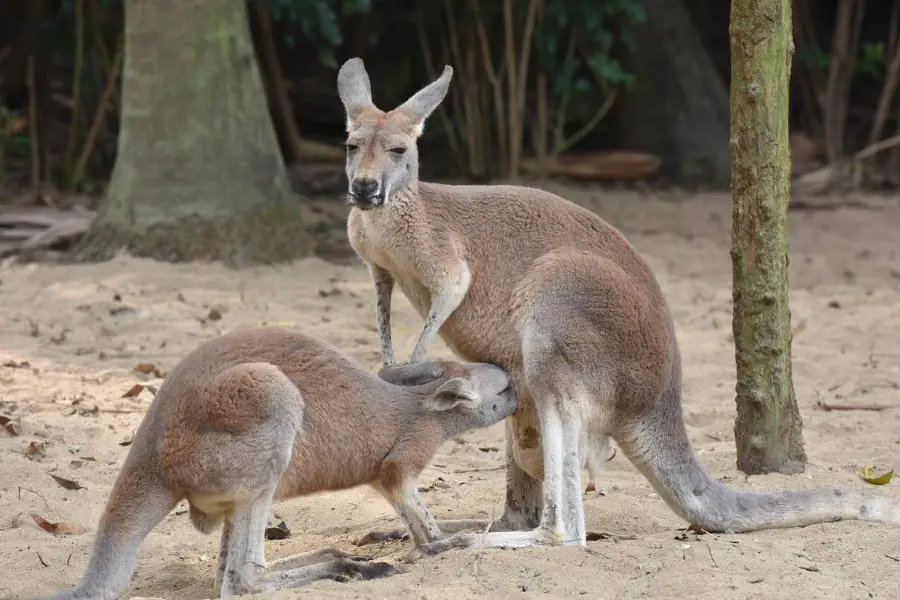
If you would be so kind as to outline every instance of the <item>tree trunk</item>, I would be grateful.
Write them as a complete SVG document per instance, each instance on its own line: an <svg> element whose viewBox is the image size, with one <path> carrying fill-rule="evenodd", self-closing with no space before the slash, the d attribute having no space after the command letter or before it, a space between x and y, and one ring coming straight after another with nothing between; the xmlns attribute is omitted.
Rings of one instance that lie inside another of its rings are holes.
<svg viewBox="0 0 900 600"><path fill-rule="evenodd" d="M279 262L306 254L308 243L297 198L291 193L253 49L244 0L127 0L125 7L125 53L122 88L122 113L117 156L107 195L91 228L75 252L80 260L105 260L123 248L133 255L169 261L221 260L230 265Z"/></svg>
<svg viewBox="0 0 900 600"><path fill-rule="evenodd" d="M733 288L733 329L737 372L735 432L738 468L748 474L775 472L792 473L804 471L806 459L802 434L802 422L794 393L791 368L791 332L788 285L787 213L790 189L790 165L788 115L790 69L793 49L790 0L731 0L731 146L733 210L732 246Z"/></svg>
<svg viewBox="0 0 900 600"><path fill-rule="evenodd" d="M704 184L724 189L728 187L730 175L728 152L728 94L723 80L706 51L682 0L645 0L646 21L638 27L636 52L625 60L625 65L636 77L635 89L623 92L609 120L617 125L617 142L625 149L654 153L662 159L661 174L677 183L692 185Z"/></svg>

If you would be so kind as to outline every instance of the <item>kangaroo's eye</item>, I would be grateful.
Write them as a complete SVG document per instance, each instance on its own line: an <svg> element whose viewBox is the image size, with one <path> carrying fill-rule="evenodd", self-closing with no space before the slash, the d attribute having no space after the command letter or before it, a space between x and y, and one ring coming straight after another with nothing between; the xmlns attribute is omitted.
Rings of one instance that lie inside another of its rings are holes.
<svg viewBox="0 0 900 600"><path fill-rule="evenodd" d="M398 156L405 154L407 148L403 147L395 147L388 150L393 154L394 154Z"/></svg>
<svg viewBox="0 0 900 600"><path fill-rule="evenodd" d="M347 143L346 146L347 151L351 153L356 151L360 147L356 144L351 143Z"/></svg>

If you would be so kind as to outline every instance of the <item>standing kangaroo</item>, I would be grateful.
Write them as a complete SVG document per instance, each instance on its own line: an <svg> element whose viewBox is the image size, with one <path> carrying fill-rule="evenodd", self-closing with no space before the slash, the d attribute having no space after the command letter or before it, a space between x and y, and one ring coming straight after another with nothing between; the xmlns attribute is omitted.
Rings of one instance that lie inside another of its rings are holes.
<svg viewBox="0 0 900 600"><path fill-rule="evenodd" d="M450 185L419 182L416 141L428 117L441 103L451 82L452 67L391 112L382 112L372 102L370 82L361 59L352 58L341 67L336 85L347 116L348 233L351 245L368 267L374 284L381 351L385 365L394 363L390 327L391 296L395 282L425 321L409 362L420 361L438 333L460 358L502 365L516 380L519 408L508 424L506 510L487 535L458 534L433 544L434 552L454 546L509 547L586 543L581 487L582 453L592 476L601 470L611 436L674 512L709 531L740 532L848 519L883 521L900 525L900 504L853 491L818 490L759 493L733 491L710 477L696 458L683 424L681 359L668 306L648 265L618 231L592 212L551 193L527 187ZM439 524L445 533L461 530L456 521Z"/></svg>
<svg viewBox="0 0 900 600"><path fill-rule="evenodd" d="M444 441L466 430L491 426L516 411L516 397L506 373L496 366L438 361L395 367L385 372L416 386L398 386L372 375L328 344L294 330L275 328L241 328L202 344L183 359L167 377L141 423L102 516L88 567L77 586L52 596L52 600L112 600L121 593L133 573L144 537L184 498L190 503L190 519L197 529L208 534L224 522L215 581L216 593L223 597L293 588L324 578L380 578L396 572L389 563L361 561L331 547L266 564L263 543L269 504L274 500L370 484L390 501L418 544L437 540L442 534L418 493L416 479Z"/></svg>

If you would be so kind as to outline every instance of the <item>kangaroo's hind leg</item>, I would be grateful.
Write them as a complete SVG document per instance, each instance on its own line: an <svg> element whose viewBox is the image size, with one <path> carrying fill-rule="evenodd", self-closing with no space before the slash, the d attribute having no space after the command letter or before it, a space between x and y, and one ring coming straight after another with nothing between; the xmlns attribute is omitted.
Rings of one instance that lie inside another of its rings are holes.
<svg viewBox="0 0 900 600"><path fill-rule="evenodd" d="M520 548L559 545L586 545L586 537L582 499L580 445L585 417L588 413L591 400L576 377L552 360L541 360L542 352L536 352L535 361L530 365L526 358L526 379L540 419L543 462L543 508L540 523L537 528L527 531L512 531L481 533L459 533L434 542L418 546L409 555L410 559L437 554L453 548Z"/></svg>
<svg viewBox="0 0 900 600"><path fill-rule="evenodd" d="M231 532L231 526L230 521L226 520L221 534L219 552L217 562L217 566L214 585L214 593L217 598L221 595L222 583L227 564L228 549Z"/></svg>

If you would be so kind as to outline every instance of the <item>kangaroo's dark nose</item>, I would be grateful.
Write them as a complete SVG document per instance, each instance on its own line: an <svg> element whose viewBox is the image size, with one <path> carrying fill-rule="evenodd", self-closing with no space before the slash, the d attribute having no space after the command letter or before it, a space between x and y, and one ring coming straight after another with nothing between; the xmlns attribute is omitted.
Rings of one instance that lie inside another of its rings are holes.
<svg viewBox="0 0 900 600"><path fill-rule="evenodd" d="M355 179L352 184L351 188L352 194L362 201L371 201L373 196L378 192L378 181L371 179Z"/></svg>

